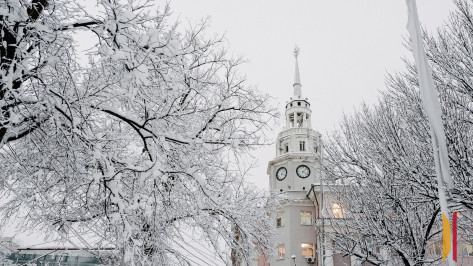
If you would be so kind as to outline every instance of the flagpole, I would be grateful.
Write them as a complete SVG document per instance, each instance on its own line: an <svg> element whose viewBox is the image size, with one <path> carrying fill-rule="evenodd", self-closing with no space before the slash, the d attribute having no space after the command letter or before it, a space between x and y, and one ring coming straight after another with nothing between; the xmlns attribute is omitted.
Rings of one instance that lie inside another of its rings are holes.
<svg viewBox="0 0 473 266"><path fill-rule="evenodd" d="M422 35L418 18L416 0L406 0L408 11L408 22L407 26L411 39L412 50L416 65L417 70L419 87L424 108L430 124L430 133L432 141L434 159L437 178L439 201L442 214L442 260L447 259L449 266L455 266L456 264L452 255L452 250L453 244L450 223L450 217L445 189L445 184L449 189L453 189L453 180L450 175L447 145L441 117L441 110L437 91L432 77L432 73L423 46Z"/></svg>
<svg viewBox="0 0 473 266"><path fill-rule="evenodd" d="M318 137L319 141L319 173L321 189L321 200L322 212L321 219L322 225L321 229L322 235L321 233L322 251L322 257L321 266L325 266L325 247L326 249L325 242L325 233L324 208L325 210L324 201L324 180L322 170L322 143L321 136L319 133Z"/></svg>

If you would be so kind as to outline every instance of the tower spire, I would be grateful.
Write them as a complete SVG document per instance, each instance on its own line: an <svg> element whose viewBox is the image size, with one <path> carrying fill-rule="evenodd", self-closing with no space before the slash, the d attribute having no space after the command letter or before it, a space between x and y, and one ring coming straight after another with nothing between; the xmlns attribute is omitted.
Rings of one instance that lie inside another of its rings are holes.
<svg viewBox="0 0 473 266"><path fill-rule="evenodd" d="M296 99L301 97L301 87L299 70L298 63L298 57L300 49L296 45L293 52L295 59L295 66L294 85L293 83L294 91L294 96Z"/></svg>

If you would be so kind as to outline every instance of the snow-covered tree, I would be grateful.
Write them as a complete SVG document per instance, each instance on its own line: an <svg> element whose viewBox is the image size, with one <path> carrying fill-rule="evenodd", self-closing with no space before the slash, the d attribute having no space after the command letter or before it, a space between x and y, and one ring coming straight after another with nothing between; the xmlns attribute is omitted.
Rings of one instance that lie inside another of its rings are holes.
<svg viewBox="0 0 473 266"><path fill-rule="evenodd" d="M457 10L452 13L448 24L442 28L434 35L425 34L425 41L426 51L431 63L440 92L444 116L444 125L447 137L452 175L455 180L455 189L451 192L452 200L471 210L473 206L473 187L472 183L473 163L473 112L472 108L473 98L473 59L472 55L473 43L473 0L455 0Z"/></svg>
<svg viewBox="0 0 473 266"><path fill-rule="evenodd" d="M176 24L169 24L170 9L165 3L161 10L154 7L152 1L99 0L86 2L57 0L7 0L0 3L0 149L0 163L2 198L7 201L1 209L5 217L14 216L20 209L27 211L26 227L57 232L65 238L74 237L86 248L114 247L116 252L93 252L107 263L122 262L128 265L184 264L193 262L186 256L187 234L199 236L205 247L215 250L222 261L229 262L231 252L221 247L232 248L234 254L245 260L251 260L258 250L269 248L270 222L265 210L272 205L266 195L245 184L243 178L247 170L240 161L251 148L265 141L264 131L277 113L268 103L268 96L247 85L237 70L242 60L229 57L222 38L207 38L204 33L207 22L185 29ZM78 49L79 41L88 42L90 49L85 52ZM234 228L238 228L238 242L235 237ZM91 38L83 41L84 33Z"/></svg>
<svg viewBox="0 0 473 266"><path fill-rule="evenodd" d="M396 91L384 95L380 103L370 108L365 105L361 110L350 116L345 118L341 125L341 130L333 134L327 145L327 162L337 167L326 168L330 177L338 180L339 185L331 185L331 193L337 203L343 210L343 220L336 215L329 217L335 233L332 237L337 243L336 249L376 265L395 261L399 264L410 265L430 264L439 260L438 246L440 239L441 220L439 216L439 205L436 187L435 170L428 133L428 125L421 111L420 97L413 88L405 84ZM451 193L450 208L461 213L460 224L461 241L472 242L471 229L471 210L462 202L454 200L455 191ZM470 188L458 182L456 190L466 190Z"/></svg>
<svg viewBox="0 0 473 266"><path fill-rule="evenodd" d="M406 265L430 264L440 260L440 254L428 254L439 239L440 220L435 167L429 132L430 128L421 103L415 66L406 59L406 69L402 72L387 76L387 89L381 92L379 103L372 107L364 106L353 115L347 116L341 124L340 129L332 135L327 146L329 162L337 167L329 169L332 177L342 180L345 185L334 189L334 194L346 211L345 219L332 219L340 250L376 264L395 259ZM450 160L451 172L456 188L447 192L449 208L460 212L459 225L460 241L472 242L473 174L473 113L471 108L473 101L473 58L473 5L471 0L457 0L457 10L452 13L449 22L434 34L424 33L424 42L433 72L439 95Z"/></svg>
<svg viewBox="0 0 473 266"><path fill-rule="evenodd" d="M400 103L383 102L372 108L365 106L355 114L344 119L339 132L333 135L326 147L327 161L336 166L330 173L331 178L343 180L343 186L331 186L331 193L343 210L343 219L336 217L329 217L335 233L333 236L339 251L358 257L360 261L366 261L378 265L391 261L401 265L419 265L433 262L427 251L431 245L438 240L438 223L439 205L435 198L435 171L432 156L428 156L428 131L411 133L405 131L416 130L423 125L423 119L414 120L416 114L411 112L403 105L405 113L401 114L394 107ZM423 149L426 153L420 153Z"/></svg>

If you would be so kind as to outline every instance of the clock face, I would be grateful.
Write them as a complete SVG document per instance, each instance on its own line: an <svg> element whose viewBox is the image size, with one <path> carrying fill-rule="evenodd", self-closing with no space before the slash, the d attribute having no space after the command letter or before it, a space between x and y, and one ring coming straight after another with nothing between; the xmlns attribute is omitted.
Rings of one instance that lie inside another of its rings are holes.
<svg viewBox="0 0 473 266"><path fill-rule="evenodd" d="M281 167L277 170L276 175L277 180L282 181L287 175L287 169L285 167Z"/></svg>
<svg viewBox="0 0 473 266"><path fill-rule="evenodd" d="M299 177L303 178L307 178L310 174L310 168L308 166L304 165L301 165L297 167L296 172Z"/></svg>

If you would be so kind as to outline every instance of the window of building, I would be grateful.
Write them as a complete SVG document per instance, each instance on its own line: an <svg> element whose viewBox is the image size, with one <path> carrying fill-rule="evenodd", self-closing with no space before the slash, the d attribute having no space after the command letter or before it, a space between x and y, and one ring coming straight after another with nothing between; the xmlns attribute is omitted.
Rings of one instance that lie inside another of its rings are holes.
<svg viewBox="0 0 473 266"><path fill-rule="evenodd" d="M334 217L337 218L343 218L343 211L342 207L338 204L337 203L333 203L332 208L332 212Z"/></svg>
<svg viewBox="0 0 473 266"><path fill-rule="evenodd" d="M433 243L430 248L430 253L435 256L440 256L442 255L442 251L441 242L439 241L437 241Z"/></svg>
<svg viewBox="0 0 473 266"><path fill-rule="evenodd" d="M341 240L332 239L331 242L333 252L338 253L340 253L342 249L341 244L340 246Z"/></svg>
<svg viewBox="0 0 473 266"><path fill-rule="evenodd" d="M313 258L314 256L314 248L313 244L306 243L302 243L301 245L302 251L302 257L305 258Z"/></svg>
<svg viewBox="0 0 473 266"><path fill-rule="evenodd" d="M280 146L281 154L287 153L288 151L288 143L286 142L281 142Z"/></svg>
<svg viewBox="0 0 473 266"><path fill-rule="evenodd" d="M375 253L377 254L381 254L381 247L380 246L376 246L375 249Z"/></svg>
<svg viewBox="0 0 473 266"><path fill-rule="evenodd" d="M363 252L361 253L366 254L366 251L371 252L373 252L374 243L372 238L365 238L364 242L365 240L366 249L361 251Z"/></svg>
<svg viewBox="0 0 473 266"><path fill-rule="evenodd" d="M330 245L332 245L328 248L330 249L335 253L339 251L338 249L337 251L337 244L335 240L333 239L330 240Z"/></svg>
<svg viewBox="0 0 473 266"><path fill-rule="evenodd" d="M278 248L278 260L282 260L285 259L285 245L283 244L279 244L277 248Z"/></svg>
<svg viewBox="0 0 473 266"><path fill-rule="evenodd" d="M312 212L310 211L303 211L299 212L301 213L301 225L312 225Z"/></svg>
<svg viewBox="0 0 473 266"><path fill-rule="evenodd" d="M462 252L462 256L465 257L473 257L473 245L470 243L464 243L463 245Z"/></svg>
<svg viewBox="0 0 473 266"><path fill-rule="evenodd" d="M277 214L277 227L283 227L285 224L285 216L284 212L281 212Z"/></svg>
<svg viewBox="0 0 473 266"><path fill-rule="evenodd" d="M371 238L365 238L364 241L364 245L360 251L362 254L366 255L368 251L369 254L376 254L380 255L381 250L381 246L377 246L374 244L376 244L374 240Z"/></svg>
<svg viewBox="0 0 473 266"><path fill-rule="evenodd" d="M298 102L298 106L301 106L301 102Z"/></svg>
<svg viewBox="0 0 473 266"><path fill-rule="evenodd" d="M300 151L305 151L305 141L300 141Z"/></svg>

